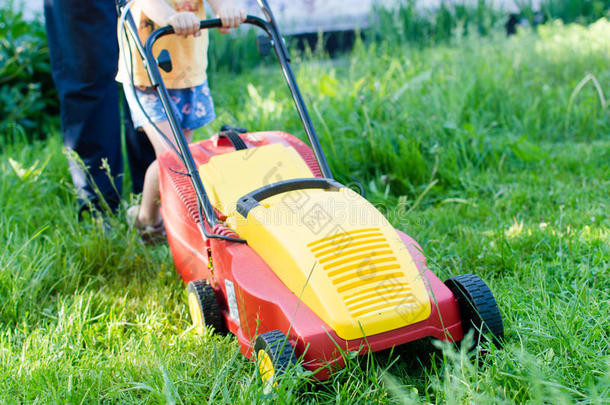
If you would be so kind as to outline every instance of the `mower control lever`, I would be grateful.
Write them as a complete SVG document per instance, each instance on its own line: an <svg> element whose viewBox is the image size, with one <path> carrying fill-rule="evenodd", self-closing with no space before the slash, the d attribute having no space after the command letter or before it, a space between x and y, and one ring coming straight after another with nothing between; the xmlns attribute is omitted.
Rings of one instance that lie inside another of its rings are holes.
<svg viewBox="0 0 610 405"><path fill-rule="evenodd" d="M269 55L271 50L273 46L273 42L271 38L268 37L270 36L264 35L259 35L256 39L259 53L262 57Z"/></svg>
<svg viewBox="0 0 610 405"><path fill-rule="evenodd" d="M172 63L170 55L168 50L164 49L160 52L160 53L156 60L157 64L161 69L167 73L171 72L172 68Z"/></svg>
<svg viewBox="0 0 610 405"><path fill-rule="evenodd" d="M245 195L239 199L236 205L237 210L245 219L252 209L260 205L260 201L275 195L286 192L305 189L322 189L336 191L345 186L332 179L324 178L303 178L299 179L293 179L281 181L264 186Z"/></svg>

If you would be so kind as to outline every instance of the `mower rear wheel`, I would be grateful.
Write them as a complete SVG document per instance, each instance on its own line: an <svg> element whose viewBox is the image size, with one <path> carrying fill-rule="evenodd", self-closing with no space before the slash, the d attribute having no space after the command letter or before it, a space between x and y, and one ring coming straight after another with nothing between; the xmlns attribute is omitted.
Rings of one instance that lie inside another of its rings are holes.
<svg viewBox="0 0 610 405"><path fill-rule="evenodd" d="M254 351L256 355L257 363L260 376L263 383L268 386L273 386L277 384L276 377L280 375L291 365L297 362L292 345L281 331L277 330L273 330L257 336L254 345Z"/></svg>
<svg viewBox="0 0 610 405"><path fill-rule="evenodd" d="M207 325L212 326L217 334L226 334L226 329L223 316L220 310L214 289L206 280L195 280L188 283L187 290L189 310L194 327L199 334L203 334Z"/></svg>
<svg viewBox="0 0 610 405"><path fill-rule="evenodd" d="M476 345L483 339L489 339L487 335L491 335L491 341L499 347L501 346L504 338L504 332L502 318L496 301L491 291L485 282L479 276L472 274L465 274L452 277L445 281L446 286L450 289L457 301L459 306L463 329L465 336L470 330L474 330L474 341Z"/></svg>

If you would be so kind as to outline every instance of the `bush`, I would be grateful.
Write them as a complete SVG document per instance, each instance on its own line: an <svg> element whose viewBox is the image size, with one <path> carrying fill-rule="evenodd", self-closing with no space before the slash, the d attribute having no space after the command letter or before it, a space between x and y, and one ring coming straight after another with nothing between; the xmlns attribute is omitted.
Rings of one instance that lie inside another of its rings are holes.
<svg viewBox="0 0 610 405"><path fill-rule="evenodd" d="M255 26L244 33L221 34L215 29L210 30L210 44L208 53L209 65L208 69L213 72L219 72L217 71L239 73L245 70L250 69L258 65L262 60L257 48L256 39L256 35L264 35L263 31Z"/></svg>
<svg viewBox="0 0 610 405"><path fill-rule="evenodd" d="M45 132L39 129L50 119L56 119L58 112L57 96L50 73L49 55L44 25L40 20L24 21L21 11L10 3L0 8L0 133L4 136L12 132L28 133L30 137L39 137ZM479 0L473 7L458 3L448 4L442 3L439 8L422 12L416 9L417 0L404 0L398 9L388 10L377 8L372 26L364 34L374 42L399 44L407 42L428 45L445 41L455 37L475 33L483 35L502 27L506 16L491 7L488 0ZM260 64L262 59L256 50L255 37L259 32L250 29L244 36L220 35L213 29L209 54L210 63L209 70L215 72L242 72ZM540 11L548 19L560 18L566 22L575 21L586 23L608 14L610 0L545 0ZM533 11L524 6L522 14L533 18Z"/></svg>
<svg viewBox="0 0 610 405"><path fill-rule="evenodd" d="M476 5L471 2L457 0L450 2L442 2L438 8L423 9L417 6L421 2L417 0L402 0L398 7L387 9L383 7L376 7L370 31L371 37L378 42L392 42L401 43L410 42L425 45L435 44L452 38L474 33L485 35L496 29L503 29L508 16L505 11L499 11L490 0L477 0ZM515 2L521 10L517 13L520 19L528 20L533 25L540 23L541 19L549 21L559 19L566 23L575 23L587 24L609 16L610 0L543 0L538 8L533 8L530 1L519 1Z"/></svg>
<svg viewBox="0 0 610 405"><path fill-rule="evenodd" d="M29 21L24 20L21 12L10 5L0 10L0 133L5 134L14 129L30 134L39 134L44 131L31 131L42 126L49 118L57 115L58 109L57 97L50 72L50 62L45 29L43 23L35 20Z"/></svg>
<svg viewBox="0 0 610 405"><path fill-rule="evenodd" d="M374 16L371 26L372 38L377 41L403 43L408 42L426 45L434 44L455 37L475 33L485 35L504 21L505 15L494 8L485 0L479 0L475 6L468 5L457 2L447 4L443 2L438 8L423 9L418 6L418 0L403 0L398 7L390 9L379 7L375 9Z"/></svg>
<svg viewBox="0 0 610 405"><path fill-rule="evenodd" d="M541 6L541 11L546 18L551 19L560 19L565 23L575 22L582 23L590 23L604 17L610 16L609 12L610 6L610 0L545 0Z"/></svg>

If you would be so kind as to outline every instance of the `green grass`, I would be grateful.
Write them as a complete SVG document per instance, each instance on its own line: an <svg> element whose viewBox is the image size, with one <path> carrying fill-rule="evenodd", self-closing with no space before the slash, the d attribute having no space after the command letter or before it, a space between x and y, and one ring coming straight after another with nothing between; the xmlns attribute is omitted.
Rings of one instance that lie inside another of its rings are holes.
<svg viewBox="0 0 610 405"><path fill-rule="evenodd" d="M608 215L610 180L610 123L607 103L610 96L610 23L602 20L590 27L551 25L514 37L461 38L445 45L425 49L390 44L360 45L346 58L330 62L320 58L295 61L297 74L334 172L342 182L363 185L369 199L385 211L391 222L420 241L432 270L442 277L472 271L487 281L498 299L506 327L506 347L477 360L451 346L415 343L370 357L348 360L348 366L324 384L311 385L306 374L296 370L266 397L252 363L241 357L234 337L198 336L190 329L183 286L175 273L168 248L145 249L119 218L112 220L113 229L107 232L94 221L77 222L74 195L57 131L44 142L28 143L17 134L3 137L0 164L0 240L4 248L0 255L0 402L233 403L271 402L378 403L521 403L608 403L610 399L610 225ZM276 68L262 67L239 75L211 74L220 119L197 136L205 137L224 121L254 129L284 129L301 137L303 133Z"/></svg>

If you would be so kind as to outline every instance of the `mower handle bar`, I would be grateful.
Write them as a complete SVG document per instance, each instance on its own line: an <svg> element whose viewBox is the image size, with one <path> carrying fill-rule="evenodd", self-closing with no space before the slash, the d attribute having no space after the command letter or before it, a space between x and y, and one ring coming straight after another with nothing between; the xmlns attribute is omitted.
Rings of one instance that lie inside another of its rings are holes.
<svg viewBox="0 0 610 405"><path fill-rule="evenodd" d="M279 194L291 191L310 189L315 189L332 190L336 191L345 187L333 179L321 178L296 178L282 181L270 184L259 188L239 198L236 205L236 210L246 219L249 212L256 207L260 205L260 201Z"/></svg>
<svg viewBox="0 0 610 405"><path fill-rule="evenodd" d="M145 50L148 57L152 57L152 45L161 37L175 33L173 27L168 25L160 28L151 33L148 38L145 45ZM268 35L272 37L272 30L268 22L256 16L248 15L247 16L243 23L254 25L264 30ZM221 19L217 18L212 19L200 20L200 29L222 28L223 27ZM284 55L284 56L288 58L287 50ZM149 54L149 47L151 48L151 52Z"/></svg>
<svg viewBox="0 0 610 405"><path fill-rule="evenodd" d="M273 48L277 57L303 126L323 176L328 179L332 179L332 175L298 86L290 65L290 60L288 52L275 20L266 0L257 0L268 20L268 22L256 16L248 15L243 23L254 25L264 30L270 39ZM184 137L182 131L173 114L168 113L168 121L176 140L181 157L191 178L197 197L206 220L211 227L218 222L213 208L206 193L194 161ZM166 111L172 112L169 94L163 82L160 71L153 53L153 45L159 38L174 33L174 29L170 25L158 29L151 33L147 39L144 48L144 59L151 84L157 91L161 101ZM209 19L200 21L200 29L222 28L222 21L219 19Z"/></svg>
<svg viewBox="0 0 610 405"><path fill-rule="evenodd" d="M266 0L258 0L259 4L269 20L268 22L256 16L248 15L245 20L244 23L256 26L264 30L270 39L281 67L283 74L292 96L303 126L313 150L318 164L322 173L325 178L333 178L330 168L327 162L304 101L301 94L290 65L290 58L284 41L278 29L273 15L268 7ZM147 39L145 46L144 52L148 61L155 61L152 48L154 44L159 38L174 33L172 26L166 26L158 29L151 33ZM164 87L157 64L152 64L155 66L148 66L148 71L152 86ZM200 21L200 29L222 28L222 20L217 19L209 19Z"/></svg>

